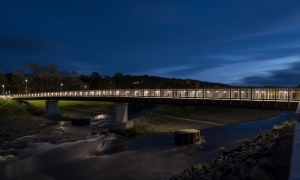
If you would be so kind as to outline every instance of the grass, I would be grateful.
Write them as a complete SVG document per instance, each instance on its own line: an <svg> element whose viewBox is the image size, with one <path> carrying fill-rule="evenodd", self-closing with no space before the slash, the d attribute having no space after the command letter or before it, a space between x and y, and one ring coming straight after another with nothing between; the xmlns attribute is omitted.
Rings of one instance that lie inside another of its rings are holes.
<svg viewBox="0 0 300 180"><path fill-rule="evenodd" d="M206 115L214 113L223 112L233 110L230 108L212 107L196 106L187 106L163 105L159 105L154 112L155 114L164 115L181 117L185 116L194 115Z"/></svg>
<svg viewBox="0 0 300 180"><path fill-rule="evenodd" d="M294 126L297 121L295 120L291 121L285 121L280 125L275 125L274 124L273 129L281 129L285 127Z"/></svg>
<svg viewBox="0 0 300 180"><path fill-rule="evenodd" d="M89 101L65 101L61 100L60 102L59 100L59 112L62 113L72 111L78 109L82 109L95 110L105 112L111 112L112 107L112 103L111 102L107 102ZM29 111L36 115L46 114L45 113L46 105L45 101L41 100L30 100L32 101L27 101L27 103Z"/></svg>
<svg viewBox="0 0 300 180"><path fill-rule="evenodd" d="M24 136L37 134L45 130L50 126L56 125L56 122L42 117L41 115L45 114L45 101L40 100L34 101L27 101L19 102L15 100L7 99L0 99L0 142L11 140ZM112 103L106 102L91 102L69 101L59 101L59 111L61 112L74 111L84 109L102 111L111 111Z"/></svg>
<svg viewBox="0 0 300 180"><path fill-rule="evenodd" d="M294 121L287 121L283 122L283 125L286 127L295 125L296 121L297 120L292 120Z"/></svg>
<svg viewBox="0 0 300 180"><path fill-rule="evenodd" d="M139 124L134 124L134 127L132 128L120 131L117 132L117 133L125 136L130 137L138 135L142 135L149 134L153 133L154 131L150 129L150 128L145 125Z"/></svg>
<svg viewBox="0 0 300 180"><path fill-rule="evenodd" d="M27 117L31 115L31 114L27 109L26 104L22 103L20 103L17 101L9 99L0 99L0 118L6 118L23 117Z"/></svg>

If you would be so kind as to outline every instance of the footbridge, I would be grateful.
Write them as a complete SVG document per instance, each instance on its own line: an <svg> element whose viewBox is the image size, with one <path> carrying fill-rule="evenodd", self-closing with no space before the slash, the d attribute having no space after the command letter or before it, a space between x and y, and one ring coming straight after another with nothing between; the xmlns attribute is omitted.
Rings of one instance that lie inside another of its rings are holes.
<svg viewBox="0 0 300 180"><path fill-rule="evenodd" d="M109 101L114 102L113 109L113 114L111 130L127 129L133 126L132 121L128 121L128 102L150 103L161 104L177 104L182 105L205 106L231 107L234 108L252 108L274 110L296 111L300 100L300 88L226 88L214 89L203 88L199 89L116 89L94 90L68 91L42 92L23 94L14 94L11 98L18 100L46 100L46 114L59 114L59 109L58 100L65 100L88 101Z"/></svg>
<svg viewBox="0 0 300 180"><path fill-rule="evenodd" d="M295 111L300 101L300 88L224 88L216 89L202 88L200 89L115 89L93 90L69 91L42 92L23 94L16 94L12 95L12 98L18 100L45 100L50 101L67 100L90 101L109 101L117 103L126 102L133 102L163 104L180 104L185 105L208 106L215 106L239 108L253 108L273 110Z"/></svg>

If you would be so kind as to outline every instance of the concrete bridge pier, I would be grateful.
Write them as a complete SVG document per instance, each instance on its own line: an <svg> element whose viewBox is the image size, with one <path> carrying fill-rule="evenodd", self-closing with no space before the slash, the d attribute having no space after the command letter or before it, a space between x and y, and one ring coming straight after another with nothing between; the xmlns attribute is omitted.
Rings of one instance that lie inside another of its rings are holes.
<svg viewBox="0 0 300 180"><path fill-rule="evenodd" d="M112 131L116 131L128 129L133 127L133 121L128 121L128 103L115 103L113 106L113 111L112 120L109 124L109 130Z"/></svg>
<svg viewBox="0 0 300 180"><path fill-rule="evenodd" d="M57 99L56 101L50 101L48 100L44 102L46 102L46 115L60 114L59 113L59 108Z"/></svg>

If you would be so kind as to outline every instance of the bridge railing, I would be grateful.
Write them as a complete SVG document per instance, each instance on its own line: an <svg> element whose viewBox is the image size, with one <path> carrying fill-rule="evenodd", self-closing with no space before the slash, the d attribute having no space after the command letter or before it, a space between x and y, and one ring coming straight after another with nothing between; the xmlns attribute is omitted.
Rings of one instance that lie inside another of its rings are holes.
<svg viewBox="0 0 300 180"><path fill-rule="evenodd" d="M235 99L258 100L264 100L287 101L300 101L300 88L222 88L218 89L200 88L195 89L116 89L94 90L67 91L46 92L42 92L23 94L15 94L11 97L20 99L25 98L36 98L59 97L119 97L142 98L158 98L181 99L225 99Z"/></svg>

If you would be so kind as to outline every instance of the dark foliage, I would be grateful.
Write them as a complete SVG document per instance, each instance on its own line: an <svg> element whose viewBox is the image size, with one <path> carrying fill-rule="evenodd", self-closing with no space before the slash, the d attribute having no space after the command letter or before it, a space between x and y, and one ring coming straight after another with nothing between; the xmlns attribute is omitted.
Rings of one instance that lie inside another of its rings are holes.
<svg viewBox="0 0 300 180"><path fill-rule="evenodd" d="M6 74L2 73L0 77L3 85L5 85L5 94L25 93L27 88L27 93L38 92L57 91L64 90L62 91L75 90L85 90L108 89L132 89L155 88L159 89L186 88L212 88L229 87L229 85L196 80L175 78L166 78L146 75L140 76L123 75L120 71L111 77L106 75L102 76L97 72L92 72L91 75L80 75L75 71L68 72L59 70L57 65L50 64L44 67L41 67L33 63L28 63L28 69L32 72L28 74L25 74L23 68L18 68L14 69L14 73Z"/></svg>

